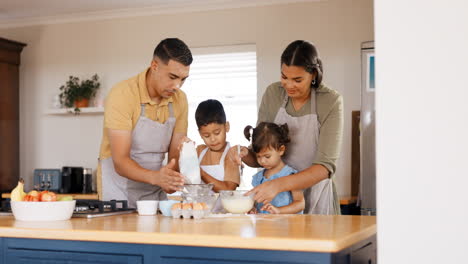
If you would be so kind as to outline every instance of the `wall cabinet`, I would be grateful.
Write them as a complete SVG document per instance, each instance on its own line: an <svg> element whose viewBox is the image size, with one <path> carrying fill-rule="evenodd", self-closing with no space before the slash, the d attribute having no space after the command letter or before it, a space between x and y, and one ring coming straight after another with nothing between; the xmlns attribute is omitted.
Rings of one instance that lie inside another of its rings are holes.
<svg viewBox="0 0 468 264"><path fill-rule="evenodd" d="M0 143L0 192L11 191L17 184L19 176L19 76L20 54L25 44L1 38L0 39Z"/></svg>

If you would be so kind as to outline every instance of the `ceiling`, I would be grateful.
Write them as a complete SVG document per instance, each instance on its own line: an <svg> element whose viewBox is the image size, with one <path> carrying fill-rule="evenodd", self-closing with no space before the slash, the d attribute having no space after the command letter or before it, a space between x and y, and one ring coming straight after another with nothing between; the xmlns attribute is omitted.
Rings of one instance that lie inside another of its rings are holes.
<svg viewBox="0 0 468 264"><path fill-rule="evenodd" d="M149 15L165 13L174 13L199 11L269 5L281 4L299 2L305 2L322 1L320 0L0 0L0 28L45 24L62 23L78 21L96 20L120 17L125 17Z"/></svg>

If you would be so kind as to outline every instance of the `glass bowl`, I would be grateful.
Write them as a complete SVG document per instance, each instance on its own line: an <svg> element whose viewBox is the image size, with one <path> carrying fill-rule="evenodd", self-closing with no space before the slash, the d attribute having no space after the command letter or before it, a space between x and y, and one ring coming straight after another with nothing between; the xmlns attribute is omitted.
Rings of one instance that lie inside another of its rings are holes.
<svg viewBox="0 0 468 264"><path fill-rule="evenodd" d="M225 210L231 213L236 214L243 214L249 212L252 208L254 204L253 194L246 196L244 195L249 191L242 190L238 190L232 191L224 190L220 192L220 198L223 206Z"/></svg>
<svg viewBox="0 0 468 264"><path fill-rule="evenodd" d="M182 191L184 195L185 194L191 196L195 196L206 195L210 194L214 185L212 184L184 184Z"/></svg>

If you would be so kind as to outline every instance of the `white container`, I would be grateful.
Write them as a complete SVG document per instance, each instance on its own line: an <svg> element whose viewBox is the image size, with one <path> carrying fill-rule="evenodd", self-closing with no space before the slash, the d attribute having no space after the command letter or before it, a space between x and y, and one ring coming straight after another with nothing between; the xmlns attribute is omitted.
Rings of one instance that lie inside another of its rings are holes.
<svg viewBox="0 0 468 264"><path fill-rule="evenodd" d="M137 210L139 215L155 215L157 211L158 205L158 201L156 200L141 200L136 202L137 204Z"/></svg>
<svg viewBox="0 0 468 264"><path fill-rule="evenodd" d="M244 195L249 191L242 191L238 190L234 191L222 190L220 193L221 201L224 208L227 211L234 214L243 214L249 212L253 207L254 203L253 194L246 196Z"/></svg>
<svg viewBox="0 0 468 264"><path fill-rule="evenodd" d="M66 201L42 202L11 201L12 212L16 220L25 221L54 221L69 220L74 212L76 200Z"/></svg>

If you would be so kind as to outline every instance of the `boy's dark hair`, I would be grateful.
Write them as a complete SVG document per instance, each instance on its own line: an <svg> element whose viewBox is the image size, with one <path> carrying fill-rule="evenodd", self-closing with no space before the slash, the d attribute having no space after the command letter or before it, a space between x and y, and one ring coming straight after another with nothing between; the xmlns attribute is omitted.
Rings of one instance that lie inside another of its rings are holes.
<svg viewBox="0 0 468 264"><path fill-rule="evenodd" d="M221 103L214 99L210 99L200 103L197 108L195 113L195 117L197 125L199 129L203 126L213 123L220 124L226 124L226 117L224 109Z"/></svg>
<svg viewBox="0 0 468 264"><path fill-rule="evenodd" d="M167 65L167 64L171 59L180 63L186 66L189 66L193 60L191 52L187 45L181 40L177 38L166 38L159 43L156 47L153 54L153 58L158 57L163 63Z"/></svg>
<svg viewBox="0 0 468 264"><path fill-rule="evenodd" d="M278 125L274 123L266 122L262 122L255 128L249 126L245 127L244 132L245 137L249 140L252 136L252 149L254 153L259 153L262 149L270 147L277 150L282 146L290 142L288 125L286 123L282 125ZM252 134L250 132L251 129L253 129Z"/></svg>
<svg viewBox="0 0 468 264"><path fill-rule="evenodd" d="M283 52L281 58L281 64L284 64L288 66L298 66L303 67L308 72L312 74L315 72L315 79L311 85L314 89L319 87L322 81L323 75L323 67L321 59L319 57L318 52L316 48L312 43L302 40L296 40L288 45L286 49Z"/></svg>

